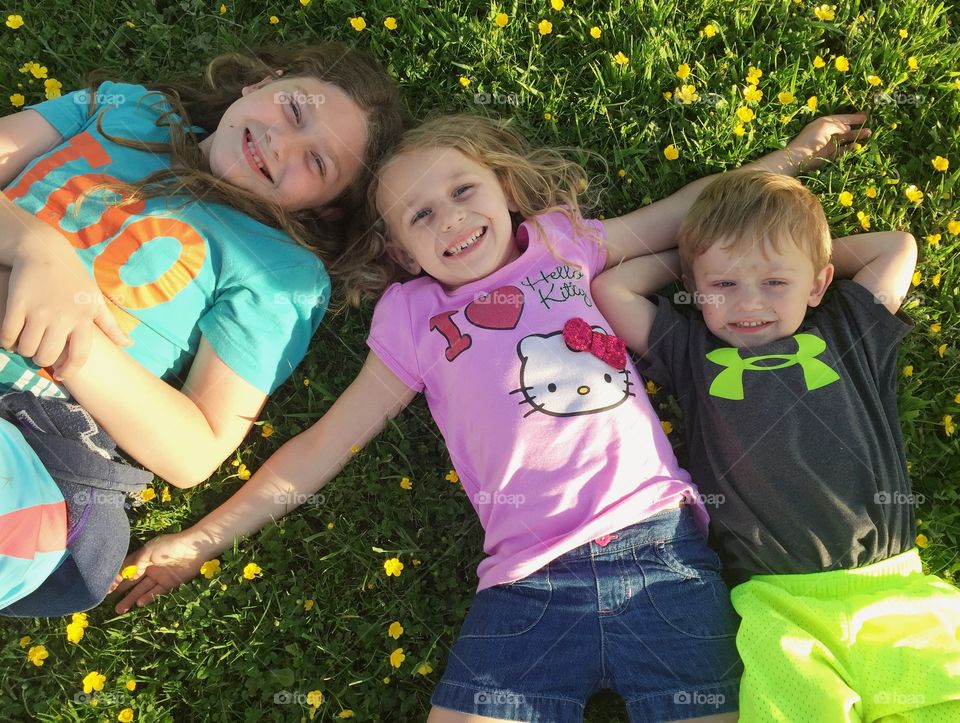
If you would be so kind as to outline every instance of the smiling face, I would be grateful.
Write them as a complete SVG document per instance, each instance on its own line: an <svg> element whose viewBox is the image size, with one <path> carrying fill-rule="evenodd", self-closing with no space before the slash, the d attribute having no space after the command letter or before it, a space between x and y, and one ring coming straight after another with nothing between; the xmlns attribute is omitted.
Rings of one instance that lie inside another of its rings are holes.
<svg viewBox="0 0 960 723"><path fill-rule="evenodd" d="M276 202L289 211L320 207L336 198L357 176L361 168L366 142L366 116L360 107L338 86L309 77L267 79L243 89L242 96L226 110L217 129L200 143L201 150L208 159L213 174L261 197Z"/></svg>
<svg viewBox="0 0 960 723"><path fill-rule="evenodd" d="M387 225L394 255L410 273L424 272L449 287L454 288L488 276L519 256L512 229L511 206L498 179L492 170L452 148L430 148L406 152L390 160L380 173L377 205Z"/></svg>
<svg viewBox="0 0 960 723"><path fill-rule="evenodd" d="M753 244L747 252L733 252L724 241L715 243L692 261L692 284L706 325L714 335L736 347L754 347L793 335L799 329L808 308L819 304L833 276L833 267L829 263L818 274L807 255L794 243L786 240L778 253L768 241Z"/></svg>

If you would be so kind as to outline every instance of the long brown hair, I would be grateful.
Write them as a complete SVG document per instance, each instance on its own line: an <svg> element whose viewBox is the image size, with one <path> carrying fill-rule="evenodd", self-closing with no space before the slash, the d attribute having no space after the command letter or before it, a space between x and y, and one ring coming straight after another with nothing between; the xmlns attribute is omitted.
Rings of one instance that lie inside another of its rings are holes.
<svg viewBox="0 0 960 723"><path fill-rule="evenodd" d="M208 64L202 80L146 84L147 89L157 91L157 106L170 105L157 117L156 125L169 127L171 143L157 143L107 136L111 141L130 148L170 154L171 166L134 183L107 184L88 190L88 194L104 187L121 195L120 205L158 196L182 195L231 206L259 222L280 229L298 243L314 251L328 267L342 251L355 225L354 219L364 204L374 165L401 133L403 122L397 86L378 63L365 53L334 41L300 48L261 48L242 53L234 52L218 56ZM267 77L284 78L308 76L339 86L366 114L366 146L359 176L327 206L339 209L336 221L317 208L292 212L213 175L190 126L199 126L209 133L215 131L226 109L241 96L242 89ZM93 90L106 77L102 72L89 77L88 83ZM96 122L99 131L104 134L101 115ZM91 92L91 113L95 102L95 94Z"/></svg>
<svg viewBox="0 0 960 723"><path fill-rule="evenodd" d="M533 147L506 122L469 114L450 114L436 117L406 132L377 170L378 177L391 159L405 153L426 148L452 148L493 171L507 195L517 207L515 221L529 220L539 228L535 216L554 210L566 213L578 230L590 233L582 224L581 206L592 207L596 201L594 189L587 197L589 185L587 173L581 165L567 158L561 149ZM349 303L356 306L363 298L377 298L390 282L410 277L389 255L389 233L377 207L378 180L376 176L367 190L366 214L368 227L354 247L335 264Z"/></svg>

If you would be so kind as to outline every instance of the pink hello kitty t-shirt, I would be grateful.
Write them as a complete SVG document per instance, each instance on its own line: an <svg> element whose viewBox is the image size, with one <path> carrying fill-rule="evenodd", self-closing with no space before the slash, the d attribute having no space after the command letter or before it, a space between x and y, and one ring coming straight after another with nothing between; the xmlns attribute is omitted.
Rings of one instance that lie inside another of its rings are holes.
<svg viewBox="0 0 960 723"><path fill-rule="evenodd" d="M465 490L484 527L486 557L478 566L479 590L523 578L574 547L640 521L683 500L691 506L702 532L706 534L708 517L687 472L680 468L633 363L620 370L587 351L572 351L561 333L568 319L579 317L601 334L611 330L590 296L590 282L605 264L604 229L598 221L581 222L590 235L580 234L563 212L553 212L536 218L549 240L550 251L534 224L526 220L515 235L521 257L485 278L450 291L429 276L390 286L376 306L368 343L373 352L411 389L424 393Z"/></svg>

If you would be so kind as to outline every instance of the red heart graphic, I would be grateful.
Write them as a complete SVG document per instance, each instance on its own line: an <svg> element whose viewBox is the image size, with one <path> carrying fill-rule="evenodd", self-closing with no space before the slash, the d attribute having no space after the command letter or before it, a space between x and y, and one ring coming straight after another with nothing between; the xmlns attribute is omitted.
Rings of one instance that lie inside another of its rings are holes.
<svg viewBox="0 0 960 723"><path fill-rule="evenodd" d="M510 285L500 287L468 304L464 312L466 319L472 324L480 328L499 330L508 330L516 327L520 319L524 303L523 292L517 287Z"/></svg>

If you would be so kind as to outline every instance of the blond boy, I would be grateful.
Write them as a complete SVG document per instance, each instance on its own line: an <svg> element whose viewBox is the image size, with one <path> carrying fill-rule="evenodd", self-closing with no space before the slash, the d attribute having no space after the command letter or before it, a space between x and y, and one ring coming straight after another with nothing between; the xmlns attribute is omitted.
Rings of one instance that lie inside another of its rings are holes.
<svg viewBox="0 0 960 723"><path fill-rule="evenodd" d="M720 177L700 195L678 232L679 250L634 259L598 277L591 288L596 302L615 330L647 362L646 376L672 390L683 410L690 472L711 508L711 537L725 563L734 605L743 620L736 640L745 667L740 701L742 721L860 721L898 715L909 721L960 721L960 591L934 576L924 576L915 545L915 499L910 490L896 401L897 351L911 324L897 313L915 268L916 246L912 236L897 231L831 240L825 215L817 199L795 179L761 172L737 172ZM674 278L679 268L687 291L674 300L693 302L700 314L681 314L664 298L646 298Z"/></svg>

